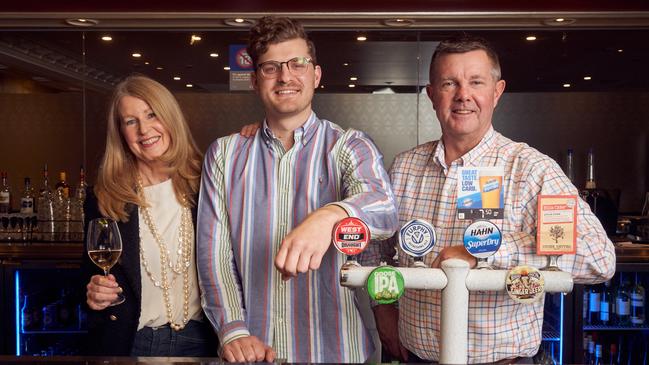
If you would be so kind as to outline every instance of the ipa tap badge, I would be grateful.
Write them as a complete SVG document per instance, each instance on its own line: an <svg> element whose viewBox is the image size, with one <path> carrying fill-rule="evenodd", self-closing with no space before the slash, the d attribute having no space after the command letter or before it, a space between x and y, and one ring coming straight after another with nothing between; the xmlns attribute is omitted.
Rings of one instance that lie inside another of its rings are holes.
<svg viewBox="0 0 649 365"><path fill-rule="evenodd" d="M466 250L473 256L479 259L484 259L492 255L499 250L502 240L502 234L498 227L492 222L484 220L478 220L468 226L465 230L463 239Z"/></svg>
<svg viewBox="0 0 649 365"><path fill-rule="evenodd" d="M373 270L368 277L367 282L367 287L368 293L371 299L381 304L389 304L395 302L403 295L404 289L404 280L402 274L395 268L388 266L380 266Z"/></svg>
<svg viewBox="0 0 649 365"><path fill-rule="evenodd" d="M399 231L399 244L402 250L409 255L415 257L422 257L429 253L433 248L436 241L436 236L434 228L429 222L419 219L414 219L406 223Z"/></svg>
<svg viewBox="0 0 649 365"><path fill-rule="evenodd" d="M505 283L508 295L516 302L524 304L528 304L540 300L544 292L544 279L539 270L530 266L523 265L512 268L507 274Z"/></svg>
<svg viewBox="0 0 649 365"><path fill-rule="evenodd" d="M370 240L370 234L368 226L360 219L353 217L347 217L338 222L334 227L333 242L337 250L342 253L350 256L360 254L367 246Z"/></svg>

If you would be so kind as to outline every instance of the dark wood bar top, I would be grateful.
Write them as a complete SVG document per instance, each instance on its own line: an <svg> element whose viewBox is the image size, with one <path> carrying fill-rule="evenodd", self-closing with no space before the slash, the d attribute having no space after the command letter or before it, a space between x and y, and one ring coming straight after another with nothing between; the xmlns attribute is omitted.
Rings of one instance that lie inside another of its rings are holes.
<svg viewBox="0 0 649 365"><path fill-rule="evenodd" d="M0 356L0 364L58 364L81 365L105 365L116 364L125 365L148 364L165 364L188 365L195 365L222 364L223 362L218 358L203 358L181 357L96 357L72 356Z"/></svg>
<svg viewBox="0 0 649 365"><path fill-rule="evenodd" d="M6 263L36 260L47 260L80 264L84 250L84 246L82 242L10 242L2 241L0 244L0 260L3 264Z"/></svg>

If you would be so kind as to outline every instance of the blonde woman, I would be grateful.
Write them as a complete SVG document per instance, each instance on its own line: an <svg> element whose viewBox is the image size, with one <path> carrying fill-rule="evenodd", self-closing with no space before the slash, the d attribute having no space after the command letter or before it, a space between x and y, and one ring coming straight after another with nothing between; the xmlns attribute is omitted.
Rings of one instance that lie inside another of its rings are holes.
<svg viewBox="0 0 649 365"><path fill-rule="evenodd" d="M164 86L145 76L130 76L116 86L109 109L106 146L93 195L89 194L85 207L87 221L99 217L109 217L117 221L123 241L122 256L107 278L101 275L86 256L84 262L87 284L86 302L89 308L89 352L98 355L145 356L211 356L217 353L218 343L209 323L203 319L195 261L194 221L202 158L176 99ZM120 291L127 300L122 304L111 306Z"/></svg>

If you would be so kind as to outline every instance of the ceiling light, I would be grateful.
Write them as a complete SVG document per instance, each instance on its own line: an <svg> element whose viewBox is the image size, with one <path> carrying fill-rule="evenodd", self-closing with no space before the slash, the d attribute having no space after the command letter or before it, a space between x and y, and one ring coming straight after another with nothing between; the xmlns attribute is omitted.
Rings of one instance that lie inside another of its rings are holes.
<svg viewBox="0 0 649 365"><path fill-rule="evenodd" d="M210 53L210 57L215 58L219 57L219 54L217 53Z"/></svg>
<svg viewBox="0 0 649 365"><path fill-rule="evenodd" d="M231 70L230 69L230 67L229 66L225 66L223 69L227 71Z"/></svg>
<svg viewBox="0 0 649 365"><path fill-rule="evenodd" d="M384 25L391 27L407 27L412 25L416 22L415 21L411 19L399 18L395 18L391 19L387 19L382 21Z"/></svg>
<svg viewBox="0 0 649 365"><path fill-rule="evenodd" d="M158 66L157 65L156 70L163 70L163 67L162 66Z"/></svg>
<svg viewBox="0 0 649 365"><path fill-rule="evenodd" d="M593 79L592 78L591 76L590 76L584 76L583 79L588 81Z"/></svg>
<svg viewBox="0 0 649 365"><path fill-rule="evenodd" d="M254 21L253 21L249 19L241 18L235 18L231 19L226 19L222 22L227 25L235 27L243 27L250 26L254 25Z"/></svg>
<svg viewBox="0 0 649 365"><path fill-rule="evenodd" d="M85 18L78 18L74 19L67 19L64 21L66 24L78 27L92 27L98 24L99 22L98 20Z"/></svg>
<svg viewBox="0 0 649 365"><path fill-rule="evenodd" d="M181 78L180 76L179 76L174 76L173 79L177 81L182 79Z"/></svg>
<svg viewBox="0 0 649 365"><path fill-rule="evenodd" d="M367 39L367 37L365 36L358 36L356 39L359 41L366 41Z"/></svg>
<svg viewBox="0 0 649 365"><path fill-rule="evenodd" d="M193 84L186 84L185 86L188 88L192 88L193 86Z"/></svg>
<svg viewBox="0 0 649 365"><path fill-rule="evenodd" d="M532 36L527 36L526 39L528 41L534 41L538 38L536 36L530 35Z"/></svg>
<svg viewBox="0 0 649 365"><path fill-rule="evenodd" d="M568 88L572 86L570 85L572 84L567 83L563 84L564 89L565 88Z"/></svg>
<svg viewBox="0 0 649 365"><path fill-rule="evenodd" d="M618 49L617 51L618 53L622 53L623 51L623 49Z"/></svg>
<svg viewBox="0 0 649 365"><path fill-rule="evenodd" d="M132 53L132 57L137 58L143 57L142 56L142 54L140 53L134 52L136 53Z"/></svg>
<svg viewBox="0 0 649 365"><path fill-rule="evenodd" d="M101 39L102 40L107 42L112 41L112 37L110 36L102 36Z"/></svg>
<svg viewBox="0 0 649 365"><path fill-rule="evenodd" d="M202 38L200 36L192 34L190 38L190 45L194 45L196 43L202 40Z"/></svg>
<svg viewBox="0 0 649 365"><path fill-rule="evenodd" d="M324 89L322 88L326 87L324 85L320 85L320 88Z"/></svg>
<svg viewBox="0 0 649 365"><path fill-rule="evenodd" d="M145 65L149 65L151 63L147 61L144 62Z"/></svg>
<svg viewBox="0 0 649 365"><path fill-rule="evenodd" d="M544 25L553 26L566 26L572 24L576 22L576 19L572 18L564 18L560 17L558 18L545 19L541 21Z"/></svg>
<svg viewBox="0 0 649 365"><path fill-rule="evenodd" d="M345 62L344 64L343 62L343 66L349 66L349 63Z"/></svg>
<svg viewBox="0 0 649 365"><path fill-rule="evenodd" d="M349 88L353 88L357 85L353 84L349 84L348 86Z"/></svg>
<svg viewBox="0 0 649 365"><path fill-rule="evenodd" d="M356 81L359 79L356 77L350 77L350 81Z"/></svg>

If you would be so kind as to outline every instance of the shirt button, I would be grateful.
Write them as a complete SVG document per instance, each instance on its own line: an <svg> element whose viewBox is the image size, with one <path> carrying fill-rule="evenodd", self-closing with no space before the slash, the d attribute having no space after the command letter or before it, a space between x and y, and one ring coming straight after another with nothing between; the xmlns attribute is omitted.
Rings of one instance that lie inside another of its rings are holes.
<svg viewBox="0 0 649 365"><path fill-rule="evenodd" d="M111 321L116 321L118 319L117 316L113 315L110 315L109 317Z"/></svg>

